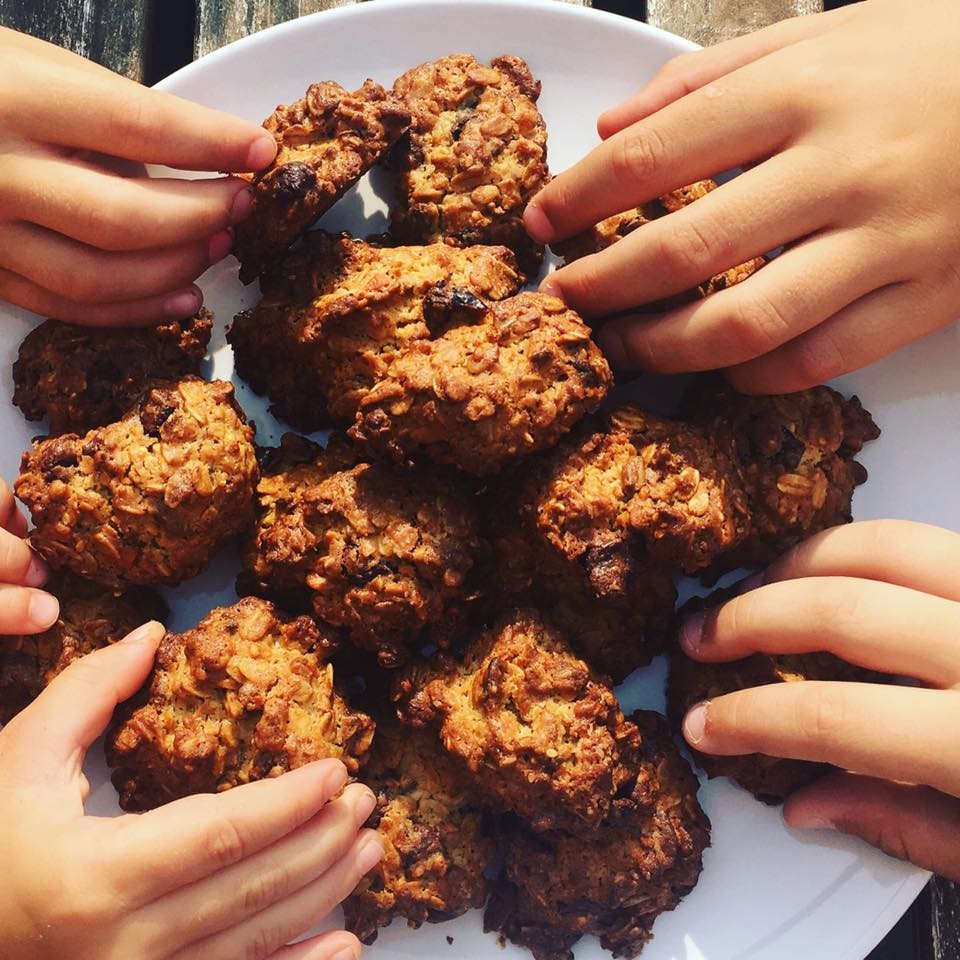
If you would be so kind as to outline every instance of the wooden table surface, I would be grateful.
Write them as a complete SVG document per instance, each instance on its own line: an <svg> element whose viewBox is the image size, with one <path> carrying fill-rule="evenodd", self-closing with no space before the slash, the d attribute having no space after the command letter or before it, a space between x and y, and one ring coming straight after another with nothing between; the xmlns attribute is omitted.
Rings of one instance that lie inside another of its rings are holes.
<svg viewBox="0 0 960 960"><path fill-rule="evenodd" d="M50 40L137 80L152 84L194 58L250 33L301 15L356 3L360 0L122 0L0 0L0 23ZM758 28L792 15L815 13L823 8L823 0L646 0L592 0L597 8L647 21L706 45ZM892 931L869 956L869 960L960 960L960 885L935 877ZM846 0L828 0L827 8L840 5ZM562 0L589 6L591 0Z"/></svg>

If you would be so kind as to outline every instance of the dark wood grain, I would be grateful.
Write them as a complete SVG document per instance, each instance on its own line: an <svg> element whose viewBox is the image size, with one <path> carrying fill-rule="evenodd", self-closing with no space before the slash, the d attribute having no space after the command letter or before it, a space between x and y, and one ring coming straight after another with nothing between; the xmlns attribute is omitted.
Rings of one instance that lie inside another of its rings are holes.
<svg viewBox="0 0 960 960"><path fill-rule="evenodd" d="M138 81L142 80L147 42L146 0L68 0L0 0L0 24L52 42Z"/></svg>
<svg viewBox="0 0 960 960"><path fill-rule="evenodd" d="M932 907L932 943L934 960L960 960L960 885L938 877L931 882Z"/></svg>

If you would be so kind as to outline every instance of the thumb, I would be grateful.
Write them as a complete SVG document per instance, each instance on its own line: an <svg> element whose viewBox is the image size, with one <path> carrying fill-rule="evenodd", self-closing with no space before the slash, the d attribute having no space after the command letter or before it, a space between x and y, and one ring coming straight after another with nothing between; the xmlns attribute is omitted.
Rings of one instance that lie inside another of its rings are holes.
<svg viewBox="0 0 960 960"><path fill-rule="evenodd" d="M790 796L784 807L784 819L790 827L832 829L861 838L889 855L955 880L960 880L960 800L928 787L897 783L843 772L829 774Z"/></svg>
<svg viewBox="0 0 960 960"><path fill-rule="evenodd" d="M0 737L0 768L12 772L19 778L31 781L69 780L80 774L86 750L105 729L116 705L134 694L150 672L158 645L164 634L164 625L152 620L138 628L117 643L92 653L76 661L54 679L38 698L5 726Z"/></svg>

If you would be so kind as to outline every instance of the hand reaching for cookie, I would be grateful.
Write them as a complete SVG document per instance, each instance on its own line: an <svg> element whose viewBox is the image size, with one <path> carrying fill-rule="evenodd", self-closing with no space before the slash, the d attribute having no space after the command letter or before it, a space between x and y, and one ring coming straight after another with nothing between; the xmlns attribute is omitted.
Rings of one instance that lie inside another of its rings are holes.
<svg viewBox="0 0 960 960"><path fill-rule="evenodd" d="M955 180L955 145L960 135L960 78L954 66L960 24L951 5L929 0L907 5L890 0L869 0L831 13L782 22L757 33L672 60L641 93L601 116L598 127L605 142L546 187L529 205L524 220L534 239L550 243L680 186L741 165L747 171L690 206L646 225L602 252L576 262L547 278L544 287L590 318L626 313L605 325L598 339L615 366L667 373L724 367L733 385L744 392L781 393L804 388L858 368L956 319L960 312L960 194L950 186ZM786 250L753 276L704 300L657 316L629 315L632 309L691 288L708 277L782 245Z"/></svg>
<svg viewBox="0 0 960 960"><path fill-rule="evenodd" d="M232 176L194 180L121 176L109 169L109 157L192 170L250 172L270 164L277 147L271 135L253 123L140 86L63 49L0 27L0 208L0 298L35 312L78 323L132 325L191 315L201 306L202 296L192 281L232 249L230 227L248 214L253 200L245 180Z"/></svg>
<svg viewBox="0 0 960 960"><path fill-rule="evenodd" d="M960 881L960 765L957 760L960 723L960 658L956 642L960 631L960 535L923 524L892 520L863 522L828 530L801 544L765 571L762 585L710 612L687 619L680 638L687 655L702 661L734 660L756 652L791 654L825 650L868 669L915 678L923 687L807 681L745 689L693 707L684 718L684 736L698 751L722 755L758 753L834 764L842 769L795 792L786 802L783 815L791 827L831 828L859 836L888 853Z"/></svg>
<svg viewBox="0 0 960 960"><path fill-rule="evenodd" d="M286 947L338 904L383 854L377 832L360 829L376 802L367 787L345 784L346 770L338 760L321 760L280 777L248 784L221 794L198 794L141 815L106 818L85 817L83 807L89 787L81 769L85 751L107 725L116 703L135 693L149 671L164 629L153 621L121 640L70 665L37 699L0 731L0 819L17 827L0 835L0 856L7 878L0 908L5 960L39 960L53 956L90 960L232 960L237 957L288 960L356 960L361 946L354 936L338 929Z"/></svg>

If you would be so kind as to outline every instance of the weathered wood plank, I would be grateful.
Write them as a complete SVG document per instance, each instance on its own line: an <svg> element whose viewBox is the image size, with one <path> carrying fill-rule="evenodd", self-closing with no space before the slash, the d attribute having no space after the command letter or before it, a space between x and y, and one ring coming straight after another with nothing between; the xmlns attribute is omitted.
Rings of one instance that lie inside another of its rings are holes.
<svg viewBox="0 0 960 960"><path fill-rule="evenodd" d="M334 8L353 5L361 0L198 0L195 42L195 56L201 56L244 36L300 16ZM565 2L588 6L591 0L565 0Z"/></svg>
<svg viewBox="0 0 960 960"><path fill-rule="evenodd" d="M647 0L647 20L650 24L687 38L705 46L756 30L789 17L823 11L823 0Z"/></svg>
<svg viewBox="0 0 960 960"><path fill-rule="evenodd" d="M57 44L138 81L142 80L147 38L147 0L129 0L120 5L114 0L36 0L26 3L21 0L0 0L0 24Z"/></svg>

